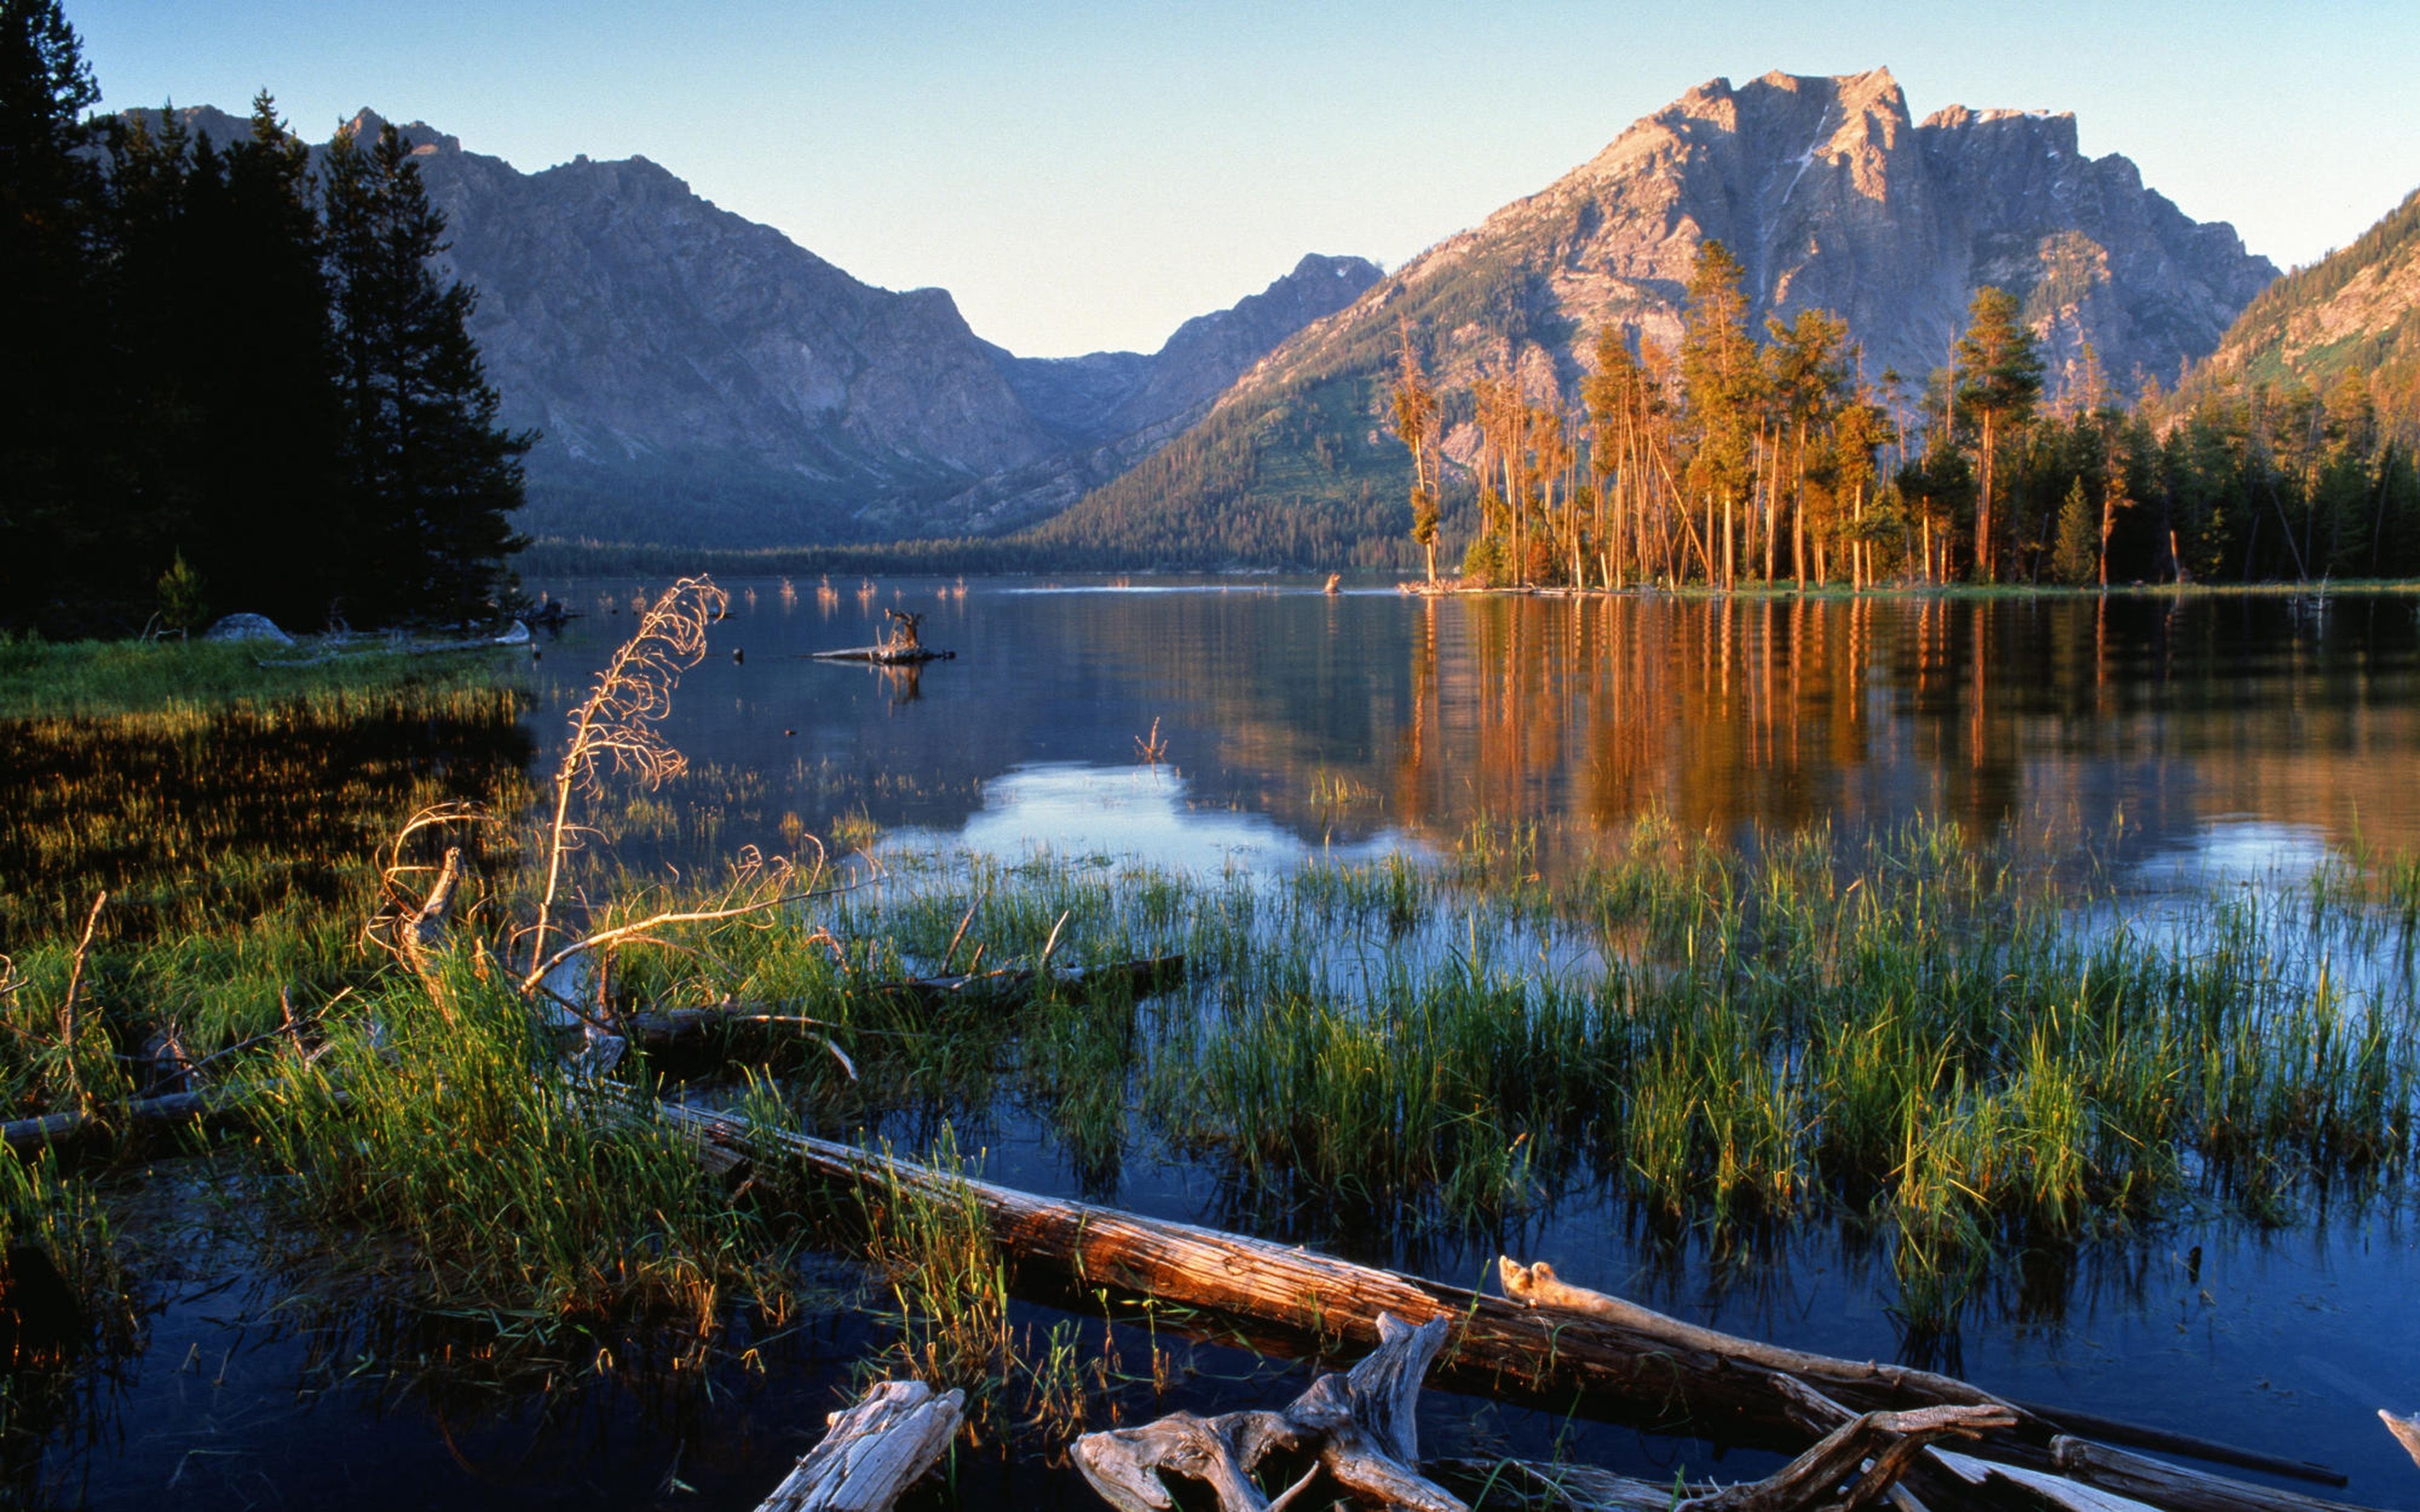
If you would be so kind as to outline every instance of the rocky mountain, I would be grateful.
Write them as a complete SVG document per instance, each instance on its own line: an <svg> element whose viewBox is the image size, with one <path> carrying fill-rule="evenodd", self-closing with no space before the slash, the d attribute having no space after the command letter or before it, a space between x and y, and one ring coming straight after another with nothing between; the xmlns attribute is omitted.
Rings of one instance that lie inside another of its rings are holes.
<svg viewBox="0 0 2420 1512"><path fill-rule="evenodd" d="M401 129L450 227L449 270L480 291L473 324L509 425L538 427L544 438L529 460L532 503L519 523L533 534L637 542L748 547L954 533L1025 523L1063 503L1193 419L1240 374L1308 321L1343 307L1379 277L1366 260L1314 256L1235 307L1187 322L1157 353L1101 353L1067 360L1018 358L975 336L944 289L892 291L867 285L770 229L717 208L648 159L574 162L527 175L420 122ZM248 124L208 108L185 113L194 127L222 141ZM385 122L365 109L349 125L371 140Z"/></svg>
<svg viewBox="0 0 2420 1512"><path fill-rule="evenodd" d="M1821 307L1846 316L1869 377L1892 367L1916 384L1944 362L1977 287L1993 284L2019 294L2046 355L2053 391L2080 376L2086 344L2118 386L2148 374L2171 382L2186 362L2205 356L2276 271L2221 224L2195 224L2144 183L2124 157L2082 157L2072 116L1948 108L1917 123L1887 69L1828 79L1773 73L1742 86L1713 80L1633 126L1586 165L1414 258L1346 310L1305 328L1245 377L1203 423L1131 478L1110 484L1039 531L1044 544L1146 553L1181 546L1189 560L1266 559L1280 540L1326 561L1349 560L1396 488L1404 467L1382 416L1399 322L1408 321L1444 384L1458 388L1482 368L1517 368L1532 394L1575 405L1589 347L1608 323L1637 338L1676 343L1687 276L1703 242L1718 239L1744 262L1754 320Z"/></svg>
<svg viewBox="0 0 2420 1512"><path fill-rule="evenodd" d="M2350 245L2278 280L2249 303L2205 366L2209 377L2275 383L2296 379L2322 392L2350 374L2359 374L2375 388L2409 394L2420 387L2420 190Z"/></svg>

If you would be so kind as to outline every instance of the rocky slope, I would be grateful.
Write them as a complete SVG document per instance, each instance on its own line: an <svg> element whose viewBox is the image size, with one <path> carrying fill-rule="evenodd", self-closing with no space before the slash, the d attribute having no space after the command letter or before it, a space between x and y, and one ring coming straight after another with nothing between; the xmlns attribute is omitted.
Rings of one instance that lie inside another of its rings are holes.
<svg viewBox="0 0 2420 1512"><path fill-rule="evenodd" d="M1586 165L1413 259L1345 311L1304 329L1243 379L1198 431L1162 455L1150 479L1112 484L1044 530L1049 542L1111 544L1147 523L1139 489L1179 490L1170 508L1197 521L1260 519L1259 532L1348 547L1372 477L1399 470L1382 423L1383 391L1399 321L1408 320L1446 384L1462 386L1481 367L1517 366L1532 393L1575 405L1587 350L1606 324L1669 345L1677 340L1685 283L1701 244L1718 239L1743 261L1756 321L1820 306L1847 317L1870 377L1892 367L1916 384L1943 363L1978 285L2016 291L2044 346L2054 390L2078 377L2087 343L2111 381L2122 387L2148 374L2172 382L2185 362L2204 356L2276 271L2221 224L2195 224L2150 189L2124 157L2083 158L2072 116L1951 107L1917 123L1888 71L1829 78L1771 74L1740 87L1713 80L1636 124ZM1264 545L1230 533L1202 552L1266 559ZM1296 531L1277 528L1285 508L1330 515Z"/></svg>
<svg viewBox="0 0 2420 1512"><path fill-rule="evenodd" d="M538 427L544 439L529 459L533 503L520 524L533 533L624 541L744 547L931 534L1024 523L1064 502L1194 418L1240 374L1308 321L1343 307L1379 277L1366 260L1315 256L1235 307L1187 322L1156 354L1102 353L1068 360L1020 359L976 337L945 290L891 291L864 284L768 227L718 208L648 159L571 162L529 175L417 122L401 130L417 153L431 199L449 217L449 269L480 291L473 324L509 425ZM185 114L216 140L248 130L245 122L207 107ZM365 110L349 124L366 139L385 123Z"/></svg>
<svg viewBox="0 0 2420 1512"><path fill-rule="evenodd" d="M2322 392L2350 374L2359 374L2376 389L2408 396L2420 386L2420 192L2416 192L2350 245L2277 281L2249 304L2206 365L2208 377L2274 383L2296 379Z"/></svg>

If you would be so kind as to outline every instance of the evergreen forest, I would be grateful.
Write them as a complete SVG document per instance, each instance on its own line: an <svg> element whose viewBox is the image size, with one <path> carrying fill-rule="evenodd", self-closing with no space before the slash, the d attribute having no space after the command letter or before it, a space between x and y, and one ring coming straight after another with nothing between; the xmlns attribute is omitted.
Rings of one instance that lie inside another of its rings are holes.
<svg viewBox="0 0 2420 1512"><path fill-rule="evenodd" d="M317 162L261 93L244 138L224 143L189 131L176 111L87 118L101 92L56 0L0 0L0 278L11 308L0 343L0 623L56 635L197 629L226 611L258 611L292 627L488 618L512 593L510 514L522 502L521 459L535 438L498 426L497 399L465 324L475 292L431 270L445 244L445 219L429 202L411 149L391 127L371 142L341 132Z"/></svg>
<svg viewBox="0 0 2420 1512"><path fill-rule="evenodd" d="M2086 379L2057 403L2045 403L2042 363L2012 294L1978 289L1951 363L1916 391L1892 371L1864 381L1845 323L1817 309L1751 332L1739 262L1714 241L1698 257L1682 340L1671 352L1610 328L1600 333L1579 416L1529 400L1512 377L1482 375L1466 393L1439 394L1427 381L1408 326L1391 397L1395 430L1413 460L1409 533L1435 563L1447 424L1466 414L1478 440L1468 461L1478 516L1462 570L1480 582L1587 586L2003 582L2075 585L2399 577L2420 572L2420 488L2408 435L2384 420L2358 371L2318 394L2292 378L2197 383L2172 396L2151 385L2127 404L2086 364Z"/></svg>

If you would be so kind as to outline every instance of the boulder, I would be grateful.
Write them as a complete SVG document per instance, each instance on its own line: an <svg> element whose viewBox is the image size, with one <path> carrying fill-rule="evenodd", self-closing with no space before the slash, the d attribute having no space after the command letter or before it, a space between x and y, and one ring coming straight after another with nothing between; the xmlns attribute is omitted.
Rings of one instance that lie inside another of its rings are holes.
<svg viewBox="0 0 2420 1512"><path fill-rule="evenodd" d="M214 641L238 641L265 640L287 646L294 644L293 638L265 616L250 613L235 613L221 618L205 634L203 639Z"/></svg>

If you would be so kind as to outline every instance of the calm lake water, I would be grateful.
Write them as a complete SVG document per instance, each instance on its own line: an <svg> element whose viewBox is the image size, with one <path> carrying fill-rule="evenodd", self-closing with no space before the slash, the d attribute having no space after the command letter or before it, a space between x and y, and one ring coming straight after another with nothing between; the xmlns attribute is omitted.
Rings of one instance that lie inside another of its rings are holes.
<svg viewBox="0 0 2420 1512"><path fill-rule="evenodd" d="M1088 582L884 580L868 585L738 581L712 656L685 679L668 733L697 768L660 801L713 816L677 840L626 844L632 865L715 865L747 843L776 853L853 819L879 825L889 845L1136 857L1193 871L1277 873L1311 856L1448 852L1475 821L1534 821L1550 868L1652 812L1738 842L1819 822L1843 832L1940 817L2096 874L2149 912L2187 892L2290 882L2324 859L2420 850L2420 595L1954 600L1419 599L1277 580ZM752 1505L811 1439L864 1339L862 1323L828 1319L768 1349L770 1375L732 1381L707 1407L598 1385L509 1404L412 1394L344 1374L353 1341L317 1334L207 1255L195 1257L120 1392L109 1443L77 1458L76 1490L97 1504L295 1505ZM1968 1321L1954 1365L1991 1387L2330 1462L2351 1473L2349 1501L2420 1505L2420 1477L2371 1414L2418 1405L2420 1233L2401 1202L2271 1232L2213 1211L2081 1249L2071 1261L2015 1277ZM1720 1257L1663 1245L1608 1207L1582 1205L1504 1234L1423 1242L1417 1268L1469 1284L1503 1247L1687 1318L1808 1349L1885 1359L1903 1350L1885 1265L1822 1227ZM1764 1456L1709 1464L1706 1447L1430 1393L1422 1430L1433 1452L1552 1446L1641 1474L1762 1473ZM542 584L585 616L538 645L540 771L573 702L653 585L625 579ZM1099 1505L1063 1466L980 1461L915 1505ZM1126 1162L1109 1201L1174 1218L1222 1217L1210 1176L1159 1151ZM996 1180L1068 1194L1080 1184L1049 1132L1006 1113L985 1134ZM807 653L875 640L887 607L924 613L923 640L958 656L908 673L807 661ZM1302 1367L1214 1352L1187 1404L1204 1410L1277 1401L1300 1386ZM1319 1233L1337 1248L1401 1260L1401 1247Z"/></svg>
<svg viewBox="0 0 2420 1512"><path fill-rule="evenodd" d="M1737 837L1825 822L1846 831L1922 814L2123 864L2155 890L2177 875L2304 867L2334 851L2420 849L2420 596L1959 600L1415 599L1388 590L1326 594L1286 581L885 581L861 585L738 581L710 659L688 676L669 733L699 764L756 777L717 843L782 849L784 813L820 833L849 812L934 841L1013 853L1036 843L1190 866L1275 867L1322 849L1449 848L1475 819L1536 820L1551 855L1660 809L1687 829ZM552 584L556 595L587 614L538 663L541 711L568 705L652 584ZM924 641L959 655L912 673L803 660L805 653L873 642L890 607L924 613ZM1137 760L1156 727L1169 764L1155 771Z"/></svg>

